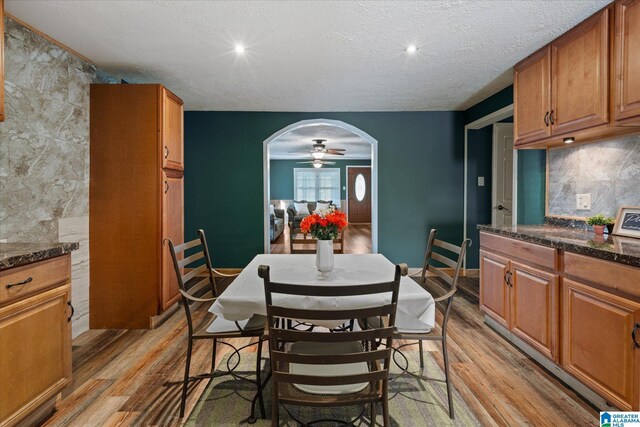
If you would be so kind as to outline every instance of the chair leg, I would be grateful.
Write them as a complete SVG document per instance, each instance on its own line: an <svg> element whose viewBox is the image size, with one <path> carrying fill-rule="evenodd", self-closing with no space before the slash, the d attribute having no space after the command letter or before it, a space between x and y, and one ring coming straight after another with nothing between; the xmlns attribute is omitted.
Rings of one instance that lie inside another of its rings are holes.
<svg viewBox="0 0 640 427"><path fill-rule="evenodd" d="M211 369L211 373L212 375L215 371L216 367L215 362L216 358L217 346L217 339L214 338L213 340L212 349L212 354Z"/></svg>
<svg viewBox="0 0 640 427"><path fill-rule="evenodd" d="M189 378L190 365L192 349L192 340L190 336L188 342L187 354L184 377L182 393L181 399L180 414L180 418L184 417L186 402L187 393Z"/></svg>
<svg viewBox="0 0 640 427"><path fill-rule="evenodd" d="M388 394L388 390L386 390L383 394L382 406L383 412L383 423L384 427L388 427L390 424Z"/></svg>
<svg viewBox="0 0 640 427"><path fill-rule="evenodd" d="M271 417L272 423L272 427L280 426L279 425L279 401L277 395L279 393L278 388L277 382L274 381L273 384L272 408L272 413Z"/></svg>
<svg viewBox="0 0 640 427"><path fill-rule="evenodd" d="M373 427L376 425L376 402L371 402L370 415L370 420L371 424L369 424Z"/></svg>
<svg viewBox="0 0 640 427"><path fill-rule="evenodd" d="M454 414L452 394L452 389L450 377L447 346L446 340L446 336L443 336L442 344L443 346L443 354L445 373L445 379L446 383L448 400L449 410L450 419L454 419Z"/></svg>
<svg viewBox="0 0 640 427"><path fill-rule="evenodd" d="M261 415L262 419L266 418L266 413L264 403L263 395L260 390L261 386L261 362L263 342L262 337L259 337L258 344L257 352L256 375L256 385L259 392L259 400Z"/></svg>
<svg viewBox="0 0 640 427"><path fill-rule="evenodd" d="M421 372L424 368L424 360L423 341L421 340L418 341L419 347L420 364Z"/></svg>

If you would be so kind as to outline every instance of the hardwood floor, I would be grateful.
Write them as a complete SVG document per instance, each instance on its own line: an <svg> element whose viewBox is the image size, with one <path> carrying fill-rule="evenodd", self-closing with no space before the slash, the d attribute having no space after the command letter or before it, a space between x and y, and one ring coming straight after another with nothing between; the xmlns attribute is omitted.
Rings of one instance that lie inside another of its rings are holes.
<svg viewBox="0 0 640 427"><path fill-rule="evenodd" d="M141 425L176 426L182 423L178 417L180 381L184 367L186 343L186 323L181 309L156 330L148 331L103 330L86 332L73 341L73 382L58 405L58 411L43 424L49 426L118 426ZM465 279L454 305L449 324L449 350L453 385L483 425L518 426L522 425L549 426L573 425L578 426L597 425L598 412L540 366L484 325L473 290L477 288L477 279ZM207 372L210 366L210 343L196 342L192 362L192 374ZM207 380L192 384L187 401L187 418L205 387ZM425 342L425 349L432 352L437 362L442 366L442 358L436 344ZM208 306L200 306L196 311L196 321L205 314ZM219 346L217 360L227 351L226 346ZM246 340L233 340L239 345ZM435 294L435 285L428 288ZM256 351L254 346L246 351Z"/></svg>
<svg viewBox="0 0 640 427"><path fill-rule="evenodd" d="M350 224L344 231L344 253L351 254L362 254L371 253L372 248L371 231L371 224ZM290 253L290 245L289 241L290 237L289 228L286 224L283 233L271 245L271 254L286 254ZM306 249L301 246L300 249ZM311 245L309 248L314 249Z"/></svg>

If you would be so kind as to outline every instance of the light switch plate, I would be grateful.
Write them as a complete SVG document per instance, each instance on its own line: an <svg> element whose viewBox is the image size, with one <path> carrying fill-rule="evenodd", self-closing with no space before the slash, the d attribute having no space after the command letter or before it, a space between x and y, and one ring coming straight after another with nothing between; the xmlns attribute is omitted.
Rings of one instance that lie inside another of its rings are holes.
<svg viewBox="0 0 640 427"><path fill-rule="evenodd" d="M485 184L485 178L482 176L478 176L477 180L477 184L479 187L483 187Z"/></svg>
<svg viewBox="0 0 640 427"><path fill-rule="evenodd" d="M582 194L576 194L576 209L581 210L590 210L591 208L591 194L589 193L586 193Z"/></svg>

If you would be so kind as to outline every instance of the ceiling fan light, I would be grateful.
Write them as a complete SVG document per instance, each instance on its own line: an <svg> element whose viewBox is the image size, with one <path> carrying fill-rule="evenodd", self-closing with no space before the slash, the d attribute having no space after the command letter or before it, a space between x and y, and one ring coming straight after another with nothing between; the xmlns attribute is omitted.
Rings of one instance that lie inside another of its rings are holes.
<svg viewBox="0 0 640 427"><path fill-rule="evenodd" d="M314 168L321 168L323 164L320 162L315 162L312 164Z"/></svg>
<svg viewBox="0 0 640 427"><path fill-rule="evenodd" d="M321 159L323 158L325 153L320 151L315 151L311 153L311 157L315 159Z"/></svg>

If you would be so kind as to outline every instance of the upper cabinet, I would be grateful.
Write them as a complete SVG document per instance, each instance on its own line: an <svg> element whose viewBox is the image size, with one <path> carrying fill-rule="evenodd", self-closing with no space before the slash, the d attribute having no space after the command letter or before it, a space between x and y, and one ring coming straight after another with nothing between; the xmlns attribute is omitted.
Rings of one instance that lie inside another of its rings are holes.
<svg viewBox="0 0 640 427"><path fill-rule="evenodd" d="M514 100L515 144L518 148L541 148L562 144L564 138L573 138L578 142L586 142L640 130L629 126L640 124L640 35L640 0L625 0L601 10L543 48L522 61L514 67ZM618 121L623 119L631 121L634 116L637 121L624 128ZM614 37L614 14L617 30Z"/></svg>
<svg viewBox="0 0 640 427"><path fill-rule="evenodd" d="M609 25L610 16L609 9L605 9L582 23L551 43L551 107L549 118L553 135L561 134L600 125L606 125L609 121Z"/></svg>
<svg viewBox="0 0 640 427"><path fill-rule="evenodd" d="M184 171L183 162L183 101L165 88L162 88L161 108L162 126L163 131L161 135L163 148L163 168Z"/></svg>
<svg viewBox="0 0 640 427"><path fill-rule="evenodd" d="M614 118L617 124L623 126L627 125L636 126L640 125L640 0L622 0L615 3L615 34L614 57L614 87L613 91L614 107Z"/></svg>
<svg viewBox="0 0 640 427"><path fill-rule="evenodd" d="M549 115L551 100L551 87L550 83L551 71L550 51L549 47L545 47L518 64L514 70L514 98L519 101L514 104L515 130L516 142L520 144L544 138L551 135Z"/></svg>

